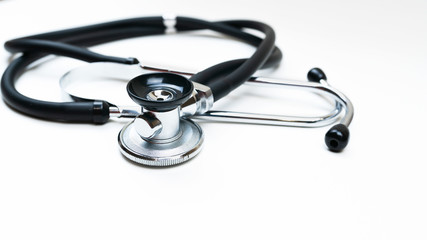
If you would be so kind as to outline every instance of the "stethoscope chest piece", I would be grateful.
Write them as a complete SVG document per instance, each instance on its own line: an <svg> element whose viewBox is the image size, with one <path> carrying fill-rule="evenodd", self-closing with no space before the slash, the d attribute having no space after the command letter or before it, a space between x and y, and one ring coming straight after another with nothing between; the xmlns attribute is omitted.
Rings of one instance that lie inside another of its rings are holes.
<svg viewBox="0 0 427 240"><path fill-rule="evenodd" d="M131 98L142 107L142 113L135 118L132 122L123 127L119 134L118 139L120 149L123 155L132 161L145 165L156 166L166 166L175 165L186 161L198 154L201 149L204 137L202 129L197 124L190 120L181 118L180 110L180 106L190 98L194 90L192 82L179 75L168 73L156 73L152 74L144 74L136 77L129 82L127 86L128 93Z"/></svg>

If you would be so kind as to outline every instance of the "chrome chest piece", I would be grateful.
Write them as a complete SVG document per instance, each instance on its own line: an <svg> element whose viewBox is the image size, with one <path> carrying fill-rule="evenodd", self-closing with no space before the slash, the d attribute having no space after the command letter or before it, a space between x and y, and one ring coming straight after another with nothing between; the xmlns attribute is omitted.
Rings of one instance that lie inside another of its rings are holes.
<svg viewBox="0 0 427 240"><path fill-rule="evenodd" d="M132 100L141 106L141 113L131 122L122 128L119 134L118 139L119 144L122 154L131 160L141 164L153 166L166 166L179 164L190 159L200 152L203 141L203 132L199 125L188 119L181 118L180 106L191 98L194 91L193 83L182 76L169 73L154 73L152 74L145 74L135 77L128 83L127 88L128 93Z"/></svg>

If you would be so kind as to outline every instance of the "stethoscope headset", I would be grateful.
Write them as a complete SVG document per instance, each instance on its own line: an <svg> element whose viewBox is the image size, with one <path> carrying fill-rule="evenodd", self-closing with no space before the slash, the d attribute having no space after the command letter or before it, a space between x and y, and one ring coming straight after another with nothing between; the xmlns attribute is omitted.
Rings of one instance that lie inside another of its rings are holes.
<svg viewBox="0 0 427 240"><path fill-rule="evenodd" d="M119 133L118 141L122 154L131 160L145 165L158 166L174 165L189 160L200 151L204 138L202 128L189 118L206 118L225 121L304 127L318 127L338 122L325 134L325 143L331 151L338 152L345 148L349 140L349 126L353 116L353 106L347 97L326 83L326 75L316 67L308 72L308 81L294 81L253 77L257 70L277 66L282 58L282 53L275 45L275 33L271 27L261 22L245 20L237 20L213 22L184 17L143 17L110 22L46 33L10 40L5 43L5 49L14 54L23 53L13 59L2 76L1 88L4 101L11 107L27 115L51 121L104 124L112 117L133 118ZM257 48L251 57L223 62L195 74L167 70L144 66L135 58L124 58L104 55L88 50L91 46L134 37L165 34L167 32L183 32L194 31L208 29L240 40ZM309 91L319 94L330 100L334 108L324 116L303 117L220 111L210 111L214 103L244 83L284 86ZM60 84L73 100L69 102L52 102L33 99L18 92L14 86L20 76L32 63L51 54L73 58L92 63L70 71L61 78ZM111 77L112 76L127 81L127 90L131 99L139 105L136 109L118 106L108 101L79 96L67 90L68 85L83 78L88 81L95 78ZM256 30L266 35L262 39L246 31L246 29Z"/></svg>

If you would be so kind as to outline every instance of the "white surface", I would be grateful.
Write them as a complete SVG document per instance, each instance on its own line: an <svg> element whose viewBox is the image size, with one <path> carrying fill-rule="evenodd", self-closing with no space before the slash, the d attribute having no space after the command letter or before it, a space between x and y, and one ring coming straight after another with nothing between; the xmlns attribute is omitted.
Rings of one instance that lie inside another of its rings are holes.
<svg viewBox="0 0 427 240"><path fill-rule="evenodd" d="M351 141L344 153L334 154L325 149L323 137L328 128L302 129L232 124L202 123L206 138L205 147L197 158L181 166L163 169L144 168L126 161L119 153L116 141L117 135L124 123L113 122L100 126L55 123L29 118L11 110L1 101L0 148L0 239L346 239L427 239L427 209L427 155L425 149L427 102L426 90L427 46L427 3L423 1L272 1L110 1L22 1L4 0L0 2L1 41L35 33L136 16L157 15L168 12L214 20L240 18L257 19L271 24L277 32L277 44L284 52L284 60L280 68L269 76L303 79L308 69L319 65L326 71L330 83L348 95L354 103L356 114L351 128ZM239 43L203 37L172 36L137 39L101 46L93 49L103 53L170 64L197 70L227 59L248 56L253 49ZM60 97L56 81L66 71L82 63L62 59L47 63L24 76L17 86L22 92L41 99L56 100ZM243 95L254 95L259 89L243 89L231 98L238 101L229 107L250 107ZM9 53L0 50L0 70L6 69Z"/></svg>

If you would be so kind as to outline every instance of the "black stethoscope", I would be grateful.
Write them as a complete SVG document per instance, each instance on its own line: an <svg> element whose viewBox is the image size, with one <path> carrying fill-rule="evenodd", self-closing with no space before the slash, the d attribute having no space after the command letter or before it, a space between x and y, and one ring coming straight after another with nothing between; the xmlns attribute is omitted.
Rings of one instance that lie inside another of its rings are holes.
<svg viewBox="0 0 427 240"><path fill-rule="evenodd" d="M308 75L309 82L271 79L252 76L257 70L277 66L282 58L282 53L275 45L275 34L273 29L264 23L246 20L237 20L213 22L184 17L143 17L110 22L46 33L11 40L5 43L5 48L13 54L23 53L12 61L2 76L1 88L4 101L11 107L27 115L53 121L92 123L104 124L112 117L133 117L132 121L123 128L118 137L121 152L129 159L142 164L157 166L164 166L177 164L192 158L200 151L203 141L203 132L199 125L189 118L212 118L216 120L304 127L317 127L339 122L328 131L325 137L325 141L329 149L338 152L345 148L349 139L349 126L353 116L353 107L348 98L327 83L325 74L318 68L311 69ZM212 30L240 40L256 47L256 51L248 59L238 59L220 63L195 74L191 74L147 67L140 64L136 58L123 58L104 55L90 51L87 47L128 38L162 34L173 31L179 32L196 31L205 29ZM75 58L92 64L72 70L61 79L61 84L65 89L71 83L85 78L89 81L96 78L107 78L113 76L127 82L127 91L132 100L138 104L138 108L126 109L108 101L79 96L69 92L74 101L67 102L51 102L34 99L19 93L15 87L15 82L31 63L50 54ZM332 103L333 109L323 116L309 117L284 116L220 111L209 111L214 103L244 83L259 84L296 88L324 95ZM262 39L246 31L248 29L259 31L266 36Z"/></svg>

